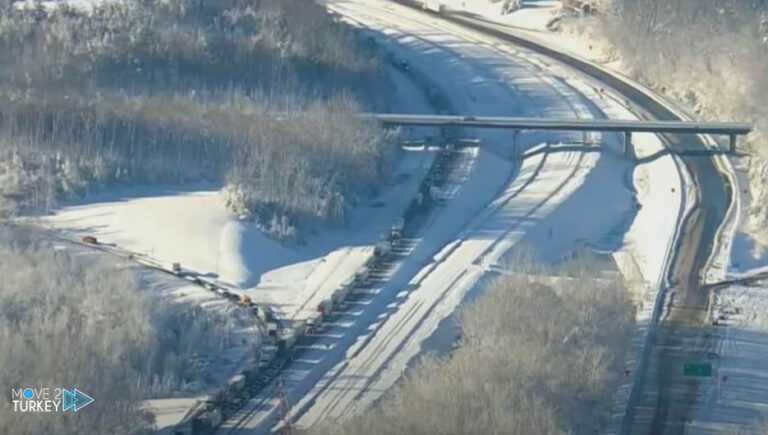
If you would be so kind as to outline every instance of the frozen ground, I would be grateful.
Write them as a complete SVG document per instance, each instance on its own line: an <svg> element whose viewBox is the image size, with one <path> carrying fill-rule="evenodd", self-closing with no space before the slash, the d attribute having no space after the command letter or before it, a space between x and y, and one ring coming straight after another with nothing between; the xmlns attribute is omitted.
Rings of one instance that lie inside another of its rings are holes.
<svg viewBox="0 0 768 435"><path fill-rule="evenodd" d="M756 330L768 332L768 282L764 282L755 286L733 286L717 292L717 301L716 305L719 311L727 315L730 321L726 321L726 324L730 324L733 328L738 328ZM734 313L729 315L726 313Z"/></svg>
<svg viewBox="0 0 768 435"><path fill-rule="evenodd" d="M488 1L468 0L443 0L442 3L452 11L463 11L499 23L531 31L546 31L549 23L554 19L560 16L562 8L561 2L556 0L522 0L520 8L508 14L503 13L503 1L492 3Z"/></svg>
<svg viewBox="0 0 768 435"><path fill-rule="evenodd" d="M190 408L194 407L197 403L197 399L183 398L181 399L170 399L148 400L143 403L142 409L151 412L155 415L155 423L156 433L172 433L173 428L179 423L180 417L187 413Z"/></svg>
<svg viewBox="0 0 768 435"><path fill-rule="evenodd" d="M768 270L768 249L755 242L749 235L739 231L736 235L732 249L730 275L734 276L745 275L759 271Z"/></svg>
<svg viewBox="0 0 768 435"><path fill-rule="evenodd" d="M594 61L605 63L613 62L610 50L589 37L589 29L580 27L576 28L566 27L563 32L556 32L551 29L558 27L558 22L561 18L569 16L569 12L562 7L562 2L555 0L520 0L521 8L507 14L502 13L502 2L494 3L479 1L453 0L444 0L448 13L462 15L481 20L487 23L501 26L527 38L536 41L556 46L561 50Z"/></svg>

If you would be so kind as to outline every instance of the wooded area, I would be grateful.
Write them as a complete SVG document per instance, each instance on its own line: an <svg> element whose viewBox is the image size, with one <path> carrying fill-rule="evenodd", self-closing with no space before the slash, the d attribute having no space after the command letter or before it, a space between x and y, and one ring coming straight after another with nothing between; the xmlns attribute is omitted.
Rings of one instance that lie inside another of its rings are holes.
<svg viewBox="0 0 768 435"><path fill-rule="evenodd" d="M231 312L215 312L177 303L150 293L139 291L136 271L118 263L94 256L81 258L67 250L55 250L50 242L17 227L0 226L0 382L7 388L77 388L96 399L85 413L16 413L11 406L0 406L0 433L130 433L140 429L145 422L139 411L140 399L200 394L210 388L199 363L204 356L223 352L238 344L231 339L232 331L244 325L233 304Z"/></svg>
<svg viewBox="0 0 768 435"><path fill-rule="evenodd" d="M230 184L232 208L254 217L273 235L282 237L268 225L275 220L289 227L302 218L342 221L352 198L371 189L392 149L378 129L347 115L365 105L384 104L387 85L375 50L358 41L352 29L332 20L321 5L299 0L220 1L176 0L168 1L106 2L93 6L19 7L0 3L0 160L0 216L11 216L30 210L49 210L57 198L80 197L114 184L176 183L205 180Z"/></svg>
<svg viewBox="0 0 768 435"><path fill-rule="evenodd" d="M749 154L747 165L750 186L746 186L751 197L748 224L750 231L764 244L768 244L768 177L768 109L764 102L768 99L768 4L762 0L615 0L607 15L594 20L600 32L615 50L615 54L631 71L636 78L662 92L691 106L703 118L720 121L734 120L750 122L756 126L756 131L748 137L747 150Z"/></svg>
<svg viewBox="0 0 768 435"><path fill-rule="evenodd" d="M610 279L599 279L588 262L580 261L555 269L543 268L528 261L516 265L521 274L500 278L486 290L479 300L466 308L460 315L462 334L461 346L448 358L428 358L408 374L400 386L388 394L375 409L337 425L332 423L309 432L315 434L478 434L544 434L595 433L604 421L616 385L620 378L630 329L634 318L633 308L622 282Z"/></svg>

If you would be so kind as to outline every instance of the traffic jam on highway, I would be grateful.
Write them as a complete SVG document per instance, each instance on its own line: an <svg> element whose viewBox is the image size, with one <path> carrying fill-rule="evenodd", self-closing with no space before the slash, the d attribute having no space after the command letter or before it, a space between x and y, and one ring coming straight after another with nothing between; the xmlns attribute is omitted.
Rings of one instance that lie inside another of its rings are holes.
<svg viewBox="0 0 768 435"><path fill-rule="evenodd" d="M735 275L732 257L744 211L739 139L752 133L753 125L741 122L702 122L685 107L570 47L583 44L592 53L592 41L550 32L566 17L601 18L607 6L603 1L558 1L516 0L477 5L467 0L318 0L334 21L354 29L350 34L381 59L392 89L387 113L358 113L394 144L398 161L371 198L343 198L349 213L338 228L312 223L305 237L279 239L261 223L250 225L251 211L225 209L232 204L219 188L164 189L130 198L119 194L102 203L68 206L35 226L51 239L95 255L120 258L135 269L154 271L166 281L156 284L197 314L211 299L242 314L254 325L247 341L228 323L226 340L248 350L226 356L223 344L217 351L227 368L215 382L176 402L181 393L142 402L141 414L154 432L173 435L298 433L326 430L380 406L426 360L449 361L466 342L461 322L468 308L504 278L519 279L554 303L565 298L554 288L576 282L588 268L592 285L614 279L627 291L626 310L608 315L631 317L618 359L602 372L604 360L583 358L584 366L595 363L589 376L609 378L610 388L579 402L601 408L600 421L578 422L581 432L707 434L744 428L743 420L760 415L768 404L768 365L762 366L768 341L749 328L768 322L764 293L768 264ZM552 341L544 328L546 347L577 355L586 327L578 327ZM598 326L598 312L541 319L543 324L588 319ZM295 231L274 215L269 230ZM546 388L575 384L583 381L551 379ZM503 319L493 328L508 330L517 319ZM138 224L148 209L159 216ZM202 386L190 376L187 386ZM177 232L161 227L171 221ZM198 298L188 287L210 298Z"/></svg>
<svg viewBox="0 0 768 435"><path fill-rule="evenodd" d="M143 266L186 280L211 292L250 312L264 337L241 372L231 378L218 392L200 400L184 414L182 419L174 425L174 433L204 434L213 432L226 420L238 415L248 401L273 383L281 383L281 371L302 352L296 350L297 342L305 347L311 345L312 339L326 330L326 323L349 308L348 302L371 294L371 286L377 282L414 248L414 240L403 236L408 226L413 233L413 219L444 203L445 197L441 190L456 165L457 156L464 150L480 147L477 139L453 139L441 147L436 147L433 140L406 141L403 146L408 148L431 149L436 153L436 157L402 218L395 219L386 233L382 234L369 259L325 299L312 309L302 312L299 320L278 315L267 305L256 303L244 292L183 267L180 262L172 262L168 267L144 254L127 251L111 243L104 243L92 235L83 236L80 240L55 236L64 241L98 249L138 263Z"/></svg>

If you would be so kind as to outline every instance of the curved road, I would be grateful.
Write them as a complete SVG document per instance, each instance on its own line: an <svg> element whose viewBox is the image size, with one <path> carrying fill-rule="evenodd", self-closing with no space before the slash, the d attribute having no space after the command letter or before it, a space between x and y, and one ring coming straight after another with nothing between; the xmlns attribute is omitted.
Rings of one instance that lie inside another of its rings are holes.
<svg viewBox="0 0 768 435"><path fill-rule="evenodd" d="M355 298L353 308L337 316L327 330L311 344L300 343L299 358L283 370L284 389L293 420L305 428L321 420L347 417L359 404L373 400L394 382L410 359L420 351L420 342L430 335L441 319L450 314L484 271L486 263L495 261L509 246L538 227L540 222L580 187L599 159L617 182L604 193L616 193L616 207L633 208L632 194L621 182L632 165L624 164L619 152L599 158L598 153L563 149L558 152L537 154L521 164L513 159L509 132L483 132L484 145L458 169L451 199L429 219L428 224L407 235L416 242L413 251L376 284L369 295ZM403 44L386 44L412 62L411 75L418 74L419 64L447 66L435 86L450 94L454 109L463 113L577 117L602 116L588 100L561 80L541 75L539 66L522 59L511 61L493 49L455 35L445 36L440 28L402 16L381 18L385 11L360 9L353 16L387 30L399 29L391 38ZM225 423L222 432L265 432L275 427L277 389L268 388L231 421ZM525 146L543 142L584 143L600 136L587 133L531 133L520 139ZM616 215L607 212L602 221L584 212L582 218L603 233ZM607 134L605 141L619 150L620 137ZM334 2L352 7L355 2ZM418 48L401 51L405 45ZM530 104L540 98L545 104Z"/></svg>
<svg viewBox="0 0 768 435"><path fill-rule="evenodd" d="M707 260L713 244L715 233L730 203L730 191L710 157L687 156L682 159L698 185L698 204L685 225L671 275L676 291L672 309L656 334L656 339L648 362L645 382L639 381L622 431L628 433L681 433L695 406L700 383L685 380L674 368L691 358L701 357L712 347L706 327L701 327L707 306L707 292L701 289L699 275ZM332 337L334 345L348 346L352 355L360 354L361 365L355 365L354 358L336 368L321 356L323 349L313 344L302 360L286 371L286 384L307 375L315 379L320 391L312 393L312 385L296 383L287 395L294 407L293 418L308 419L308 426L330 414L337 419L350 414L362 391L389 385L381 380L384 367L392 363L392 356L409 348L407 343L392 343L386 334L376 334L363 343L347 338ZM522 217L535 216L539 208L554 207L580 184L570 180L594 166L594 161L584 160L584 153L564 153L554 160L518 169L525 188L530 190L531 180L555 179L529 191L532 197L523 201L525 209L510 209ZM478 32L526 47L562 61L608 84L644 110L643 116L649 119L673 120L675 115L640 91L593 67L531 43L514 35L512 31L461 14L447 16L450 21ZM550 105L572 116L598 116L581 95L574 98L572 88L542 74L542 67L527 59L517 59L529 65L502 79L517 80L517 86L528 87L541 94L541 108ZM484 266L489 253L499 255L520 237L520 230L498 232L498 223L484 227L495 212L486 210L475 225L466 224L462 231L473 230L485 235L497 232L489 245L469 246L466 258L449 266L460 273L446 282L435 283L448 291ZM484 90L462 86L454 90L465 100L459 109L466 113L501 115L507 113L520 116L526 109L526 100L503 85ZM442 302L443 295L427 292L424 299L413 297L375 326L387 329L390 322L397 331L407 326L415 331ZM275 410L279 403L275 395L277 388L271 388L247 405L250 411L244 420L234 425L225 425L225 430L264 431L273 427ZM699 138L668 135L663 138L670 146L702 151L707 147ZM392 279L417 278L421 282L419 261L395 270ZM506 94L505 104L514 110L477 106L477 101L488 101L483 92L497 92L490 100L501 101L497 93ZM448 50L458 59L468 54L420 40L429 52ZM497 195L516 197L518 185L504 187L501 183ZM479 54L469 69L487 65L495 69L494 59L483 59ZM328 334L347 334L350 327L345 316L341 331L334 327ZM337 383L338 375L349 369L352 382ZM545 163L560 170L542 175L540 165ZM391 313L390 306L373 301L371 306ZM563 192L543 192L554 185L564 187ZM505 148L495 148L489 152L504 157ZM400 39L419 39L418 35L403 34ZM522 77L526 75L538 85L529 85ZM497 207L506 218L511 210ZM487 71L468 72L479 76L488 75ZM435 28L438 18L426 17ZM367 15L362 21L379 18ZM400 19L395 17L392 26Z"/></svg>
<svg viewBox="0 0 768 435"><path fill-rule="evenodd" d="M682 150L681 158L693 180L696 196L696 204L683 226L681 237L677 242L679 252L672 265L669 278L673 291L669 308L655 333L646 372L638 374L646 378L638 384L620 432L635 434L683 434L686 424L692 420L702 399L701 390L711 380L700 378L687 378L683 376L683 366L686 362L706 360L718 347L707 319L709 291L702 283L702 277L714 244L717 231L724 219L732 199L732 189L726 176L719 171L705 141L698 136L662 135L670 149ZM536 42L510 29L461 13L452 13L443 17L452 22L531 49L561 61L609 85L645 111L647 119L664 120L681 120L678 116L638 88L617 78L600 68ZM414 3L407 0L393 0L413 8Z"/></svg>

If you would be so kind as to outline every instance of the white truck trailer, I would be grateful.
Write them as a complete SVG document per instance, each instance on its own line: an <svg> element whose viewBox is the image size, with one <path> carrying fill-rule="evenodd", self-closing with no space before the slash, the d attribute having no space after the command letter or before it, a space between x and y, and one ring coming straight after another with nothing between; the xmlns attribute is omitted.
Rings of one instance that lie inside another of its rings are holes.
<svg viewBox="0 0 768 435"><path fill-rule="evenodd" d="M357 287L357 285L363 285L367 283L370 276L370 268L367 266L362 266L356 270L354 276L354 283Z"/></svg>
<svg viewBox="0 0 768 435"><path fill-rule="evenodd" d="M422 6L424 10L427 10L441 14L445 11L445 6L442 2L442 0L423 0Z"/></svg>
<svg viewBox="0 0 768 435"><path fill-rule="evenodd" d="M402 236L405 224L405 220L402 218L398 218L393 221L390 231L390 240L393 241L399 240Z"/></svg>

